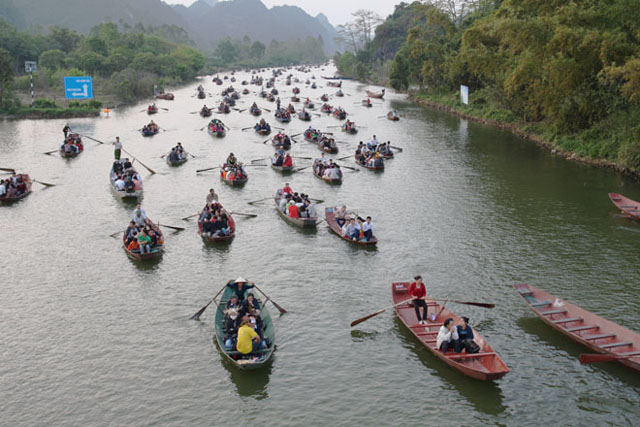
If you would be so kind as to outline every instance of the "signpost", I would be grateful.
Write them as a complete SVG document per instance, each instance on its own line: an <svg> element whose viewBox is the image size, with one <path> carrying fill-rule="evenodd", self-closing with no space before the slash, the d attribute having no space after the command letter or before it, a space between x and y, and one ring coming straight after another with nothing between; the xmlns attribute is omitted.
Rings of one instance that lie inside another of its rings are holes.
<svg viewBox="0 0 640 427"><path fill-rule="evenodd" d="M65 95L66 99L77 100L93 99L93 90L92 77L88 76L78 77L70 77L66 76L68 77L64 77Z"/></svg>
<svg viewBox="0 0 640 427"><path fill-rule="evenodd" d="M30 77L30 81L31 101L31 106L33 106L34 98L33 72L37 72L37 63L34 61L25 61L25 72L29 73Z"/></svg>
<svg viewBox="0 0 640 427"><path fill-rule="evenodd" d="M468 99L469 95L469 89L467 86L463 85L460 86L460 91L461 101L462 103L468 105L469 101Z"/></svg>

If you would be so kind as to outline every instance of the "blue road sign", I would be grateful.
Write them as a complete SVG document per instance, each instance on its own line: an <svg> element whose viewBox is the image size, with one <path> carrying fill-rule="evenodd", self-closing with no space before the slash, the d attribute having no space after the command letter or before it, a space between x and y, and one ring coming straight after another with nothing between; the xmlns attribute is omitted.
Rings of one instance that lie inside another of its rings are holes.
<svg viewBox="0 0 640 427"><path fill-rule="evenodd" d="M80 100L85 99L92 99L93 95L92 78L88 76L84 77L64 77L65 94L66 99Z"/></svg>

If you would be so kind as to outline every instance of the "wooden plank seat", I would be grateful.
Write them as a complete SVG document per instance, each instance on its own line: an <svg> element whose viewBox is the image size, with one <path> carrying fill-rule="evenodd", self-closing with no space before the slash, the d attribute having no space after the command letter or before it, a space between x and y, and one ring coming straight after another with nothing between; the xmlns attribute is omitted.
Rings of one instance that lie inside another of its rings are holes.
<svg viewBox="0 0 640 427"><path fill-rule="evenodd" d="M589 340L595 340L599 339L612 338L617 336L616 334L612 333L602 333L604 334L591 335L587 336L583 336L584 339Z"/></svg>
<svg viewBox="0 0 640 427"><path fill-rule="evenodd" d="M533 307L542 307L548 305L552 304L551 303L550 301L542 301L540 302L531 303L529 304Z"/></svg>
<svg viewBox="0 0 640 427"><path fill-rule="evenodd" d="M593 329L600 329L600 327L595 325L591 326L587 325L588 326L581 326L577 327L567 328L567 331L572 332L576 332Z"/></svg>
<svg viewBox="0 0 640 427"><path fill-rule="evenodd" d="M563 309L559 309L557 310L541 311L540 314L545 315L549 315L562 314L567 313L567 310Z"/></svg>
<svg viewBox="0 0 640 427"><path fill-rule="evenodd" d="M488 356L492 356L496 354L495 352L485 352L483 353L471 353L473 354L466 353L454 354L449 356L447 353L447 357L453 359L472 358Z"/></svg>
<svg viewBox="0 0 640 427"><path fill-rule="evenodd" d="M605 349L620 347L625 346L630 346L634 344L631 342L615 342L617 343L612 343L601 345L598 347Z"/></svg>
<svg viewBox="0 0 640 427"><path fill-rule="evenodd" d="M566 323L583 321L584 319L580 317L574 317L572 318L568 318L552 320L552 322L557 324Z"/></svg>

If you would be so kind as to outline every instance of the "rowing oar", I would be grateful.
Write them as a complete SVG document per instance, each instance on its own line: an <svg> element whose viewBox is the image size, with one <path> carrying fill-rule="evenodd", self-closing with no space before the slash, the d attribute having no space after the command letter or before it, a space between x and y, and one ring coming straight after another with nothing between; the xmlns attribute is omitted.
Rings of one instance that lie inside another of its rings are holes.
<svg viewBox="0 0 640 427"><path fill-rule="evenodd" d="M15 172L15 169L9 168L0 168L0 170L13 173Z"/></svg>
<svg viewBox="0 0 640 427"><path fill-rule="evenodd" d="M399 151L401 152L404 150L401 148L396 146L390 145L390 147Z"/></svg>
<svg viewBox="0 0 640 427"><path fill-rule="evenodd" d="M257 164L248 164L243 166L247 167L267 167L267 165Z"/></svg>
<svg viewBox="0 0 640 427"><path fill-rule="evenodd" d="M308 167L304 167L296 169L295 168L295 172L298 172L303 170L306 169L310 168L312 166L306 166Z"/></svg>
<svg viewBox="0 0 640 427"><path fill-rule="evenodd" d="M338 159L336 160L341 161L352 157L351 155L350 156L346 156Z"/></svg>
<svg viewBox="0 0 640 427"><path fill-rule="evenodd" d="M213 167L209 168L196 170L196 173L200 173L201 172L217 169L221 167L219 166L215 167Z"/></svg>
<svg viewBox="0 0 640 427"><path fill-rule="evenodd" d="M135 156L128 152L123 148L122 151L129 155L130 156L135 160L136 160L152 174L156 174L156 172L152 169L147 166L138 159Z"/></svg>
<svg viewBox="0 0 640 427"><path fill-rule="evenodd" d="M266 144L267 141L271 140L271 138L269 138L267 139L261 143Z"/></svg>
<svg viewBox="0 0 640 427"><path fill-rule="evenodd" d="M255 201L249 202L247 203L251 205L256 203L271 199L271 197L267 198L261 199Z"/></svg>
<svg viewBox="0 0 640 427"><path fill-rule="evenodd" d="M617 361L622 359L626 359L640 356L640 352L633 352L633 353L621 355L615 354L580 354L579 359L580 363L583 364L599 363L606 362Z"/></svg>
<svg viewBox="0 0 640 427"><path fill-rule="evenodd" d="M485 308L494 308L495 304L488 303L472 302L461 301L445 299L440 299L426 298L432 301L440 301L451 302L459 304L470 305Z"/></svg>
<svg viewBox="0 0 640 427"><path fill-rule="evenodd" d="M115 238L117 234L120 234L125 232L127 230L120 230L122 231L118 231L114 233L110 234L110 237Z"/></svg>
<svg viewBox="0 0 640 427"><path fill-rule="evenodd" d="M350 326L353 327L382 313L389 309L394 308L397 306L413 301L413 298L411 298L393 305L389 307L384 308L373 313L360 318L355 320L351 322Z"/></svg>
<svg viewBox="0 0 640 427"><path fill-rule="evenodd" d="M358 172L361 170L359 169L348 166L343 165L338 167L343 168Z"/></svg>
<svg viewBox="0 0 640 427"><path fill-rule="evenodd" d="M162 107L159 108L166 111L169 111L169 109Z"/></svg>
<svg viewBox="0 0 640 427"><path fill-rule="evenodd" d="M59 150L53 150L51 151L45 152L42 154L49 155L50 155L58 151Z"/></svg>
<svg viewBox="0 0 640 427"><path fill-rule="evenodd" d="M280 130L286 130L283 128L273 126L273 128Z"/></svg>
<svg viewBox="0 0 640 427"><path fill-rule="evenodd" d="M182 220L186 221L191 218L197 216L201 214L199 213L195 213L197 214L193 214L189 216L181 218Z"/></svg>
<svg viewBox="0 0 640 427"><path fill-rule="evenodd" d="M211 303L215 301L215 299L219 296L222 291L226 289L226 285L211 299L212 300L208 303L197 312L189 319L192 320L199 320L201 316Z"/></svg>
<svg viewBox="0 0 640 427"><path fill-rule="evenodd" d="M241 130L243 131L253 128L253 126L249 126L251 127L242 128Z"/></svg>
<svg viewBox="0 0 640 427"><path fill-rule="evenodd" d="M238 212L231 212L232 215L238 215L250 217L256 217L259 215L255 214L250 214Z"/></svg>
<svg viewBox="0 0 640 427"><path fill-rule="evenodd" d="M258 286L254 284L254 287L268 300L279 310L280 314L284 314L288 312L280 306L262 291Z"/></svg>
<svg viewBox="0 0 640 427"><path fill-rule="evenodd" d="M252 163L260 161L266 160L269 158L259 158L261 159L257 159L251 160L251 164Z"/></svg>
<svg viewBox="0 0 640 427"><path fill-rule="evenodd" d="M51 187L56 185L54 184L47 183L40 181L39 181L35 179L33 179L33 183L34 182L38 183L47 187Z"/></svg>
<svg viewBox="0 0 640 427"><path fill-rule="evenodd" d="M92 140L101 144L106 145L106 143L91 137L91 136L86 135L82 135L82 136Z"/></svg>
<svg viewBox="0 0 640 427"><path fill-rule="evenodd" d="M293 158L300 159L310 160L313 158L309 157L302 157L292 156Z"/></svg>
<svg viewBox="0 0 640 427"><path fill-rule="evenodd" d="M181 231L185 230L185 228L172 226L164 224L159 224L160 226L172 229L179 231Z"/></svg>
<svg viewBox="0 0 640 427"><path fill-rule="evenodd" d="M296 134L289 136L292 137L298 136L303 134L303 132L301 133Z"/></svg>
<svg viewBox="0 0 640 427"><path fill-rule="evenodd" d="M308 199L317 203L322 203L325 201L323 200L310 198Z"/></svg>

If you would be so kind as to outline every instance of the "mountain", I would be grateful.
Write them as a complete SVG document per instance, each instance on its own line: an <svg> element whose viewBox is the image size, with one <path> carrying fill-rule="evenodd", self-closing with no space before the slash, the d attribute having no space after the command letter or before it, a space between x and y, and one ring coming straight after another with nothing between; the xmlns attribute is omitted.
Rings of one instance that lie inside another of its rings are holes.
<svg viewBox="0 0 640 427"><path fill-rule="evenodd" d="M140 23L146 26L175 25L184 28L201 49L210 49L213 43L226 37L238 39L248 35L253 40L260 40L267 44L272 40L304 39L309 36L316 38L322 37L327 55L335 51L334 37L338 35L325 16L321 14L314 18L298 7L292 6L279 6L269 9L259 0L235 0L229 1L207 0L199 0L188 7L180 5L171 6L161 0L0 0L0 16L19 27L45 28L55 25L66 27L85 33L97 24L109 21L117 23L123 22L132 25Z"/></svg>

